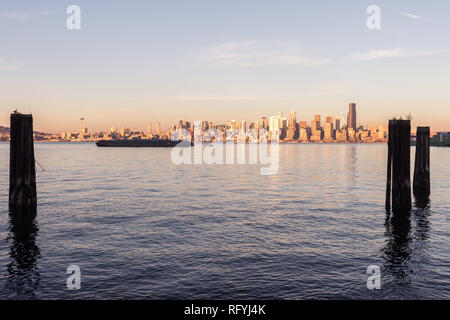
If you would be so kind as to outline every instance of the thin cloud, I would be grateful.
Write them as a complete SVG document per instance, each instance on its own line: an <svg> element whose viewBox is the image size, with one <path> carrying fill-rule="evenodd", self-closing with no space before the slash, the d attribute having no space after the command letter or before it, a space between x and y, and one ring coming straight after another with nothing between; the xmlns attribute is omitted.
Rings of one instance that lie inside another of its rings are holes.
<svg viewBox="0 0 450 320"><path fill-rule="evenodd" d="M0 18L16 20L25 20L36 17L50 15L55 13L51 11L41 11L39 12L16 12L0 13Z"/></svg>
<svg viewBox="0 0 450 320"><path fill-rule="evenodd" d="M401 12L401 14L411 19L416 20L421 20L425 19L424 17L416 15L411 13Z"/></svg>
<svg viewBox="0 0 450 320"><path fill-rule="evenodd" d="M275 100L280 99L279 97L269 96L246 96L224 95L218 95L196 94L191 95L164 96L156 96L147 98L144 100L151 101L161 101L165 100L174 101L248 101L271 100Z"/></svg>
<svg viewBox="0 0 450 320"><path fill-rule="evenodd" d="M343 63L348 63L370 61L391 58L400 58L417 57L434 56L439 54L448 53L450 50L433 50L435 51L427 50L407 50L397 47L397 48L385 50L372 50L367 52L359 53L354 53L349 56Z"/></svg>
<svg viewBox="0 0 450 320"><path fill-rule="evenodd" d="M304 66L321 66L329 64L329 59L325 58L312 58L306 55L300 48L289 46L269 44L261 44L255 41L248 41L246 42L233 42L220 44L212 47L204 58L207 61L242 67L261 67L279 65Z"/></svg>
<svg viewBox="0 0 450 320"><path fill-rule="evenodd" d="M18 69L23 66L23 63L16 62L12 63L7 62L2 58L0 56L0 70L14 70Z"/></svg>
<svg viewBox="0 0 450 320"><path fill-rule="evenodd" d="M277 99L276 97L266 96L240 96L220 95L190 95L186 96L178 96L173 98L177 100L190 101L218 101L216 100L223 101L249 101L266 100L270 100Z"/></svg>

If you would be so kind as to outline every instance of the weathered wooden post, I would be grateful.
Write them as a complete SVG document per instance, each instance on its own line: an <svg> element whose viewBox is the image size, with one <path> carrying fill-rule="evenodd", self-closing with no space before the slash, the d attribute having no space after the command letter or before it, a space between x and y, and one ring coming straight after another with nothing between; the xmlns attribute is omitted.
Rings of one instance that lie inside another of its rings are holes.
<svg viewBox="0 0 450 320"><path fill-rule="evenodd" d="M414 195L416 199L416 204L423 207L427 205L429 201L430 191L430 127L418 127L417 130L416 146L415 167L414 174L413 189Z"/></svg>
<svg viewBox="0 0 450 320"><path fill-rule="evenodd" d="M410 135L411 129L410 120L389 120L389 148L391 149L392 167L392 211L395 213L401 213L408 212L412 209L411 196L410 165ZM390 172L388 164L388 180ZM390 187L389 180L386 187ZM386 199L386 207L388 203L388 199ZM386 194L388 198L390 195Z"/></svg>
<svg viewBox="0 0 450 320"><path fill-rule="evenodd" d="M35 163L33 137L33 122L32 115L26 115L15 112L10 116L10 177L9 200L9 210L12 212L19 210L32 210L36 209L37 203L36 190Z"/></svg>
<svg viewBox="0 0 450 320"><path fill-rule="evenodd" d="M387 172L387 178L386 191L386 195L385 208L386 212L390 212L391 206L391 192L392 170L392 134L393 130L392 125L390 120L389 124L388 139L388 151Z"/></svg>

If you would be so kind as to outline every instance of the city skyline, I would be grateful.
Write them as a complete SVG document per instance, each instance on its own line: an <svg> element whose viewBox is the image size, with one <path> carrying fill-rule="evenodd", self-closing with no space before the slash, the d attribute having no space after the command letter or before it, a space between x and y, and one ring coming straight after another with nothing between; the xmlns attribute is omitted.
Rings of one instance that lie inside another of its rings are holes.
<svg viewBox="0 0 450 320"><path fill-rule="evenodd" d="M237 120L228 120L224 122L215 122L208 120L181 120L170 125L165 131L160 122L148 122L145 130L123 127L112 127L106 130L89 130L85 125L85 117L79 118L80 124L78 131L67 131L55 134L35 131L35 140L40 141L59 141L68 142L75 141L124 140L149 139L170 140L174 141L187 139L192 141L198 139L205 142L224 141L244 142L276 141L291 143L341 143L345 142L356 143L375 143L386 142L388 134L388 127L382 124L376 125L363 125L357 122L357 104L352 102L348 104L348 111L346 115L342 113L336 117L328 115L324 117L316 113L309 125L305 120L297 119L297 114L295 110L291 110L288 116L279 111L277 115L265 116L255 121ZM0 141L8 140L9 136L5 128L0 126ZM431 132L431 138L441 140L442 136L447 136L448 132ZM411 115L405 115L405 119L411 120Z"/></svg>
<svg viewBox="0 0 450 320"><path fill-rule="evenodd" d="M183 119L192 122L197 121L210 121L216 125L223 124L230 121L244 122L251 123L265 117L269 122L269 118L275 115L281 115L285 116L288 122L290 115L293 111L296 115L295 118L297 124L304 122L309 126L314 119L318 116L320 121L322 114L327 118L332 117L341 124L347 124L349 117L349 110L345 110L329 114L325 114L318 112L313 112L308 118L299 113L294 108L289 111L279 111L268 114L262 114L258 117L256 116L246 119L242 119L238 117L217 120L213 120L207 117L203 117L199 119L194 119L190 117ZM112 128L118 129L125 128L136 131L148 132L149 125L154 131L159 123L161 131L167 131L175 124L179 122L183 118L174 116L172 120L164 123L156 118L155 119L141 120L137 125L133 126L129 125L127 121L116 121L109 125L100 128L90 125L85 126L91 132L97 132L108 131ZM86 121L89 121L89 117L83 116L72 120L69 127L58 131L50 131L39 128L39 124L35 125L36 131L57 134L65 132L80 132L80 120L83 118L81 128ZM371 121L356 121L356 128L374 126L387 126L390 117L385 120L381 122ZM33 112L25 112L18 108L11 108L11 112L6 114L4 123L0 122L0 126L9 127L9 115L16 110L25 114ZM411 116L412 123L421 121L415 121L411 114L399 114L390 118L404 118ZM445 131L450 131L445 129L443 130L432 128L432 132ZM39 119L39 115L33 114L34 117ZM350 103L350 105L358 105L355 103ZM327 120L323 121L324 125Z"/></svg>
<svg viewBox="0 0 450 320"><path fill-rule="evenodd" d="M337 6L332 2L287 1L281 5L269 2L246 2L230 1L219 3L204 1L175 5L162 2L119 3L110 5L105 2L77 1L82 13L82 30L66 29L67 4L48 1L32 2L0 3L0 34L3 40L0 55L0 107L2 111L0 125L8 125L8 114L15 109L34 113L36 129L49 132L73 131L78 127L77 118L86 117L91 128L107 128L113 125L145 128L146 119L157 119L164 128L177 119L210 119L215 122L236 118L251 120L283 110L296 110L302 119L308 119L316 113L335 116L346 111L345 105L352 100L357 102L362 112L360 123L383 123L388 119L412 113L414 126L427 124L435 131L450 130L450 103L448 78L450 47L440 36L440 31L450 28L446 13L450 11L450 3L443 3L438 8L425 5L422 1L377 1L381 11L381 30L369 30L366 25L368 1L350 1Z"/></svg>

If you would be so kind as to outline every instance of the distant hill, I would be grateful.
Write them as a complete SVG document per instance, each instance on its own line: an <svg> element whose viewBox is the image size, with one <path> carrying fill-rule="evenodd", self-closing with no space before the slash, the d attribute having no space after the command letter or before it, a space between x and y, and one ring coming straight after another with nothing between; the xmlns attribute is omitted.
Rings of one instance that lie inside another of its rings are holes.
<svg viewBox="0 0 450 320"><path fill-rule="evenodd" d="M8 134L10 133L10 129L7 127L0 126L0 133L4 134Z"/></svg>
<svg viewBox="0 0 450 320"><path fill-rule="evenodd" d="M8 127L0 126L0 134L9 134L10 132L10 128ZM44 135L48 133L46 133L37 131L33 131L34 134L44 134Z"/></svg>

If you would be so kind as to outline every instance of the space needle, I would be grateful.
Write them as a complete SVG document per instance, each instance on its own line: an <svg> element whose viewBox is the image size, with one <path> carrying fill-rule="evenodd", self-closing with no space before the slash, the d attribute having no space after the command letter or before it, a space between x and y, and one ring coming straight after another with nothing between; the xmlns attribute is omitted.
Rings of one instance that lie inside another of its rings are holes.
<svg viewBox="0 0 450 320"><path fill-rule="evenodd" d="M80 134L79 138L80 140L83 139L85 129L84 131L84 122L85 118L81 117L80 119L81 125L80 130Z"/></svg>

